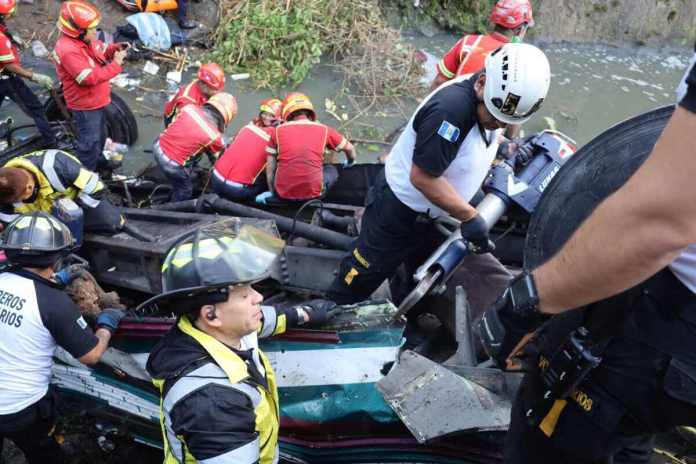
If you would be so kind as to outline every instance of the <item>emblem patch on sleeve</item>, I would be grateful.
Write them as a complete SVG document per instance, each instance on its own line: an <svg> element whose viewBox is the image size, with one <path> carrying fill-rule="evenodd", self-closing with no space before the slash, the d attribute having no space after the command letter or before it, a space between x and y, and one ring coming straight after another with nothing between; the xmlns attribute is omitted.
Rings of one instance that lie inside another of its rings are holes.
<svg viewBox="0 0 696 464"><path fill-rule="evenodd" d="M85 320L81 315L76 321L80 328L84 330L87 326L87 324Z"/></svg>
<svg viewBox="0 0 696 464"><path fill-rule="evenodd" d="M460 133L460 129L447 121L443 121L437 132L441 137L450 142L455 142L458 140Z"/></svg>

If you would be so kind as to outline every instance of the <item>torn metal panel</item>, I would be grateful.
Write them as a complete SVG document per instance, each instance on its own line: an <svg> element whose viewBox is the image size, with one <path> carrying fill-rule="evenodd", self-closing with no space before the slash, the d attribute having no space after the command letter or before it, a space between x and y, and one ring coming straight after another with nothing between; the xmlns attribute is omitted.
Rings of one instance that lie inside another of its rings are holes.
<svg viewBox="0 0 696 464"><path fill-rule="evenodd" d="M493 430L503 430L508 427L511 403L505 396L497 394L472 381L460 376L440 365L411 351L404 351L401 356L399 362L388 375L377 383L377 387L384 398L419 442L424 443L439 437L458 432Z"/></svg>

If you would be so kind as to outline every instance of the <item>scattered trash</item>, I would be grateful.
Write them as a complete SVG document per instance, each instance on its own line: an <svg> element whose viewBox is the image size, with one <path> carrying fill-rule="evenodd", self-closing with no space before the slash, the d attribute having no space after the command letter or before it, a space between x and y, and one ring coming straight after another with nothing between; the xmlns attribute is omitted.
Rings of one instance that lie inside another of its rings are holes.
<svg viewBox="0 0 696 464"><path fill-rule="evenodd" d="M182 75L181 71L171 71L166 74L166 79L169 81L175 82L176 84L180 83L182 79Z"/></svg>
<svg viewBox="0 0 696 464"><path fill-rule="evenodd" d="M141 83L139 79L128 78L129 73L122 73L112 78L111 82L115 85L120 88L133 87L137 86Z"/></svg>
<svg viewBox="0 0 696 464"><path fill-rule="evenodd" d="M32 51L34 56L38 58L44 58L48 56L49 55L49 51L48 50L42 42L38 40L34 40L32 43Z"/></svg>
<svg viewBox="0 0 696 464"><path fill-rule="evenodd" d="M238 74L234 74L230 75L230 78L233 80L244 80L249 79L250 75L249 73L240 73Z"/></svg>
<svg viewBox="0 0 696 464"><path fill-rule="evenodd" d="M144 66L143 68L143 72L144 72L151 75L157 75L158 72L160 68L160 66L156 64L151 61L147 61Z"/></svg>

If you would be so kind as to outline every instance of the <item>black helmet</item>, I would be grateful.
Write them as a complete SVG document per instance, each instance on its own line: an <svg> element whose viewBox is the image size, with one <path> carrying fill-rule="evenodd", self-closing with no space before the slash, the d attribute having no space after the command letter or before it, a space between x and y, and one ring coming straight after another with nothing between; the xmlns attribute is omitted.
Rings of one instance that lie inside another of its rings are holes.
<svg viewBox="0 0 696 464"><path fill-rule="evenodd" d="M56 218L45 212L33 212L19 216L7 226L0 237L0 249L4 250L9 262L22 266L41 267L50 267L62 256L74 249L75 241L68 227Z"/></svg>
<svg viewBox="0 0 696 464"><path fill-rule="evenodd" d="M227 219L201 228L181 239L169 249L162 265L162 293L141 304L136 310L148 307L148 313L159 308L178 314L188 313L206 304L226 301L229 286L259 282L270 275L271 266L283 249L285 243L276 235L249 225L240 225L239 219Z"/></svg>

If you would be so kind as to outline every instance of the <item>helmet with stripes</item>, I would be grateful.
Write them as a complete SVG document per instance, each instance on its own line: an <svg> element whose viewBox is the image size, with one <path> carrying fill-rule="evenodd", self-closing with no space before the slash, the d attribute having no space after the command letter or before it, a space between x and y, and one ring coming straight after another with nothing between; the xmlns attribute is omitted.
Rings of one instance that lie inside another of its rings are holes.
<svg viewBox="0 0 696 464"><path fill-rule="evenodd" d="M101 14L97 7L83 0L67 0L62 3L57 26L60 32L70 37L79 38L89 29L95 28L99 23L101 19Z"/></svg>
<svg viewBox="0 0 696 464"><path fill-rule="evenodd" d="M75 241L68 227L50 214L43 212L35 212L19 216L8 225L0 236L0 249L4 250L9 261L20 266L43 267L50 267L62 256L72 250L75 245Z"/></svg>
<svg viewBox="0 0 696 464"><path fill-rule="evenodd" d="M237 105L235 97L228 93L224 92L220 92L210 97L206 103L214 108L222 115L225 125L226 125L233 120L237 113Z"/></svg>

